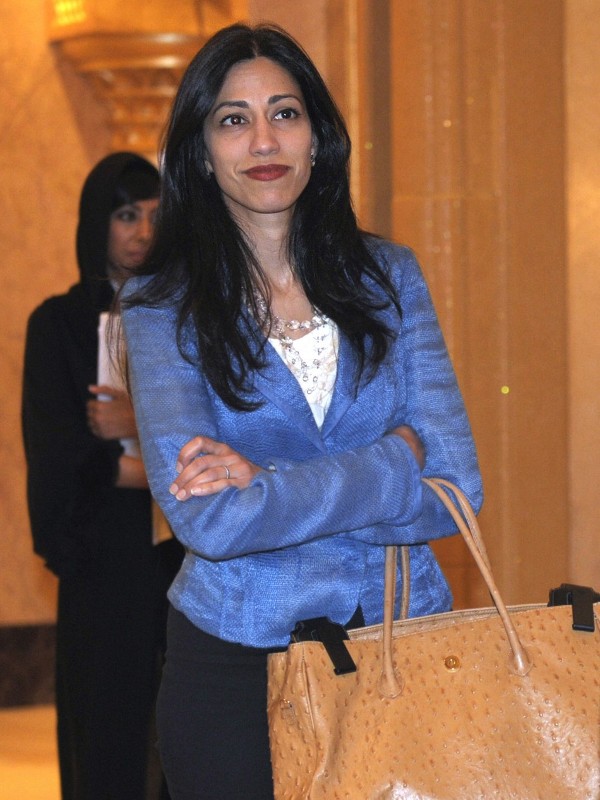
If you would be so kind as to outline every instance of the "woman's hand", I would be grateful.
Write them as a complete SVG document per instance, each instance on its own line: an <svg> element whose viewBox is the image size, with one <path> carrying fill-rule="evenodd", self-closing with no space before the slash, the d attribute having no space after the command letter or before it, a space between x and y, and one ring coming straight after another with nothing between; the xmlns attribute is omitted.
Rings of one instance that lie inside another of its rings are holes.
<svg viewBox="0 0 600 800"><path fill-rule="evenodd" d="M401 436L407 443L411 449L418 463L421 470L424 468L425 460L425 449L419 437L412 427L406 425L402 425L390 431L390 433Z"/></svg>
<svg viewBox="0 0 600 800"><path fill-rule="evenodd" d="M88 425L92 433L101 439L108 440L137 437L137 430L133 408L128 393L105 385L98 386L95 385L88 387L91 394L104 397L107 399L88 399L86 406Z"/></svg>
<svg viewBox="0 0 600 800"><path fill-rule="evenodd" d="M215 494L232 486L241 489L246 488L261 469L224 443L216 441L208 437L197 436L185 445L180 451L176 467L178 475L169 490L177 499L183 501L192 496L201 496Z"/></svg>
<svg viewBox="0 0 600 800"><path fill-rule="evenodd" d="M123 488L148 489L148 482L143 462L138 458L122 454L119 459L118 472L117 478L115 484L116 488Z"/></svg>

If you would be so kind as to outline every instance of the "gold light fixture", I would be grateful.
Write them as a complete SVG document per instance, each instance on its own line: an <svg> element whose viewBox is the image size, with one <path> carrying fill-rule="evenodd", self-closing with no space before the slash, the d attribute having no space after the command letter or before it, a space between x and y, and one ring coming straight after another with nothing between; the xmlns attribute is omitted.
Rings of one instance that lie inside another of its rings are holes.
<svg viewBox="0 0 600 800"><path fill-rule="evenodd" d="M192 58L207 38L220 27L243 17L247 6L243 0L153 0L140 6L120 0L47 0L48 37L50 44L88 80L96 95L108 110L112 150L133 150L155 159L170 106L184 71Z"/></svg>

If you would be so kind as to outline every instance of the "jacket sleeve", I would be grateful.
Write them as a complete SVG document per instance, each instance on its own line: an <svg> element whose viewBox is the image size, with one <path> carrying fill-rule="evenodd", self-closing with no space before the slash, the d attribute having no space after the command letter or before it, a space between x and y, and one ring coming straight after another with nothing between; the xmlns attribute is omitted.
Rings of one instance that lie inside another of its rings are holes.
<svg viewBox="0 0 600 800"><path fill-rule="evenodd" d="M86 421L84 388L86 376L77 373L76 360L70 359L74 344L66 340L68 329L55 303L47 302L31 314L26 336L22 402L22 428L27 467L27 501L35 552L44 558L48 568L62 577L77 572L88 556L84 533L85 528L101 501L103 490L114 485L118 468L118 459L122 449L119 443L102 441L90 434Z"/></svg>
<svg viewBox="0 0 600 800"><path fill-rule="evenodd" d="M455 484L465 493L476 513L480 510L483 500L483 491L476 450L466 410L425 279L414 255L409 249L383 242L380 246L379 258L387 261L391 276L398 288L402 310L400 333L395 345L394 360L395 368L402 371L406 385L406 401L395 424L408 424L417 432L424 446L426 458L423 476L442 478ZM350 533L351 537L377 543L415 544L457 533L456 525L435 493L424 485L421 512L416 519L391 531L380 528L375 531Z"/></svg>

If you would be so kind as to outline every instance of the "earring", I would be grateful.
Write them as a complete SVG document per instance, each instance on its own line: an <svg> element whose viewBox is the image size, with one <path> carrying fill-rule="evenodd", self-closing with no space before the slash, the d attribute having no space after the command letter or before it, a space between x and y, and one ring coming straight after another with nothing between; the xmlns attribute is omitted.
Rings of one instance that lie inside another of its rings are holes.
<svg viewBox="0 0 600 800"><path fill-rule="evenodd" d="M316 151L312 150L310 152L310 159L311 167L314 167L316 162L316 157L315 152Z"/></svg>

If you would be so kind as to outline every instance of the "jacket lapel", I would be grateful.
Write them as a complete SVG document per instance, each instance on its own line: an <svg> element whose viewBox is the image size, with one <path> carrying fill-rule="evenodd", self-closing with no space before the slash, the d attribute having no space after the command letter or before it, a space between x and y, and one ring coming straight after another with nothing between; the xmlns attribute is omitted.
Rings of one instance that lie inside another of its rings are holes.
<svg viewBox="0 0 600 800"><path fill-rule="evenodd" d="M258 391L292 421L295 426L320 450L324 450L321 434L315 422L310 408L296 379L271 344L267 343L264 350L265 368L259 371L254 378L254 387Z"/></svg>
<svg viewBox="0 0 600 800"><path fill-rule="evenodd" d="M326 415L320 432L305 397L296 379L273 347L268 342L264 351L265 367L255 375L254 386L268 401L272 403L321 451L326 452L324 441L341 419L355 398L354 375L356 361L353 355L351 345L344 336L340 336L336 381L330 407Z"/></svg>
<svg viewBox="0 0 600 800"><path fill-rule="evenodd" d="M355 388L354 384L356 361L353 354L351 345L344 335L339 336L339 346L337 372L333 396L321 430L321 435L325 440L344 415L355 398Z"/></svg>

